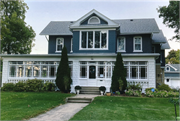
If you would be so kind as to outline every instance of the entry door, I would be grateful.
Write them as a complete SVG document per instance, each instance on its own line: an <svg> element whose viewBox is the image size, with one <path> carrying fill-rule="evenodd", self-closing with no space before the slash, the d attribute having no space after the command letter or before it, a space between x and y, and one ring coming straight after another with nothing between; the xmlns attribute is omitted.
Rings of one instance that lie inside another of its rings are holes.
<svg viewBox="0 0 180 121"><path fill-rule="evenodd" d="M96 66L89 66L89 79L95 79L96 77Z"/></svg>

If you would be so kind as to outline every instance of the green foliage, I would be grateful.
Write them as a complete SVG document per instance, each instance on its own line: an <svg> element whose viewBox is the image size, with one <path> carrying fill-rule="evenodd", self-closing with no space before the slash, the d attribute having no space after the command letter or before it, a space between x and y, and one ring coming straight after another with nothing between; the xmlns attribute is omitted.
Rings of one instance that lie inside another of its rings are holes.
<svg viewBox="0 0 180 121"><path fill-rule="evenodd" d="M176 52L176 50L171 50L167 56L166 59L166 64L179 64L180 62L180 52L179 48Z"/></svg>
<svg viewBox="0 0 180 121"><path fill-rule="evenodd" d="M18 81L20 82L16 83L13 90L17 92L21 92L26 91L26 86L27 88L26 83L22 82L24 81Z"/></svg>
<svg viewBox="0 0 180 121"><path fill-rule="evenodd" d="M4 83L2 88L0 89L3 91L13 91L13 90L15 86L15 84L13 83Z"/></svg>
<svg viewBox="0 0 180 121"><path fill-rule="evenodd" d="M167 6L163 6L158 8L157 10L159 13L159 18L163 17L161 18L163 18L163 23L169 27L170 28L172 28L176 30L174 31L176 34L172 39L176 38L178 40L180 39L178 31L179 31L179 1L169 1L169 5Z"/></svg>
<svg viewBox="0 0 180 121"><path fill-rule="evenodd" d="M70 86L69 80L70 79L66 76L64 76L64 81L65 89L66 91L69 84Z"/></svg>
<svg viewBox="0 0 180 121"><path fill-rule="evenodd" d="M160 98L167 97L178 97L179 95L179 93L178 92L174 92L170 91L169 92L165 91L156 91L158 92L154 91L156 92L148 91L146 93L147 98L148 97L162 97Z"/></svg>
<svg viewBox="0 0 180 121"><path fill-rule="evenodd" d="M118 91L115 93L118 95L120 95L120 92Z"/></svg>
<svg viewBox="0 0 180 121"><path fill-rule="evenodd" d="M79 86L75 86L76 91L77 90L80 90L82 88Z"/></svg>
<svg viewBox="0 0 180 121"><path fill-rule="evenodd" d="M111 88L113 92L117 92L115 91L119 90L119 84L118 80L121 79L123 82L122 90L125 90L127 86L126 73L126 68L125 70L122 58L121 53L117 53L115 65L113 72L112 79Z"/></svg>
<svg viewBox="0 0 180 121"><path fill-rule="evenodd" d="M100 91L105 91L106 89L106 87L102 86L100 87L99 88Z"/></svg>
<svg viewBox="0 0 180 121"><path fill-rule="evenodd" d="M141 97L141 91L137 90L134 90L130 89L124 93L129 96L134 96Z"/></svg>
<svg viewBox="0 0 180 121"><path fill-rule="evenodd" d="M120 77L118 81L119 85L119 88L122 88L123 84L123 79L122 81Z"/></svg>
<svg viewBox="0 0 180 121"><path fill-rule="evenodd" d="M55 84L51 82L46 82L43 86L43 90L46 91L54 91L55 89Z"/></svg>
<svg viewBox="0 0 180 121"><path fill-rule="evenodd" d="M149 87L151 88L146 88L145 91L147 94L147 91L152 91L150 90L154 88L156 93L157 91L158 93L158 89L153 87Z"/></svg>
<svg viewBox="0 0 180 121"><path fill-rule="evenodd" d="M143 87L139 84L141 83L139 83L135 85L135 83L134 81L131 85L128 81L128 84L127 89L138 90L140 91L142 88Z"/></svg>
<svg viewBox="0 0 180 121"><path fill-rule="evenodd" d="M58 67L57 73L56 75L56 79L55 81L57 86L60 90L60 91L64 92L66 90L65 88L64 77L68 76L66 77L70 80L69 81L68 85L66 85L67 87L67 91L70 91L70 84L72 83L72 79L71 79L69 66L68 61L67 50L65 46L64 45L62 52L60 63Z"/></svg>
<svg viewBox="0 0 180 121"><path fill-rule="evenodd" d="M17 53L24 54L30 54L31 50L33 46L32 42L33 42L36 35L34 31L31 26L27 25L25 21L25 14L27 9L28 11L28 7L27 4L20 0L12 1L3 0L0 2L1 4L0 10L1 14L1 44L2 52L7 52L7 54L15 53L16 55Z"/></svg>
<svg viewBox="0 0 180 121"><path fill-rule="evenodd" d="M163 84L158 86L158 90L162 90L171 91L173 90L168 86L170 85Z"/></svg>
<svg viewBox="0 0 180 121"><path fill-rule="evenodd" d="M30 79L32 80L27 80L26 83L26 91L31 92L37 92L41 91L43 87L43 83L42 80L38 79Z"/></svg>

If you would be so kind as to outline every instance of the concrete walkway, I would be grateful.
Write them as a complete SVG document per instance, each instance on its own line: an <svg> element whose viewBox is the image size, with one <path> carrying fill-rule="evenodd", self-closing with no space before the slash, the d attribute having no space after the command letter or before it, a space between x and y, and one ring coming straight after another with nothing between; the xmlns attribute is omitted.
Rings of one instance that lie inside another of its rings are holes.
<svg viewBox="0 0 180 121"><path fill-rule="evenodd" d="M66 121L70 119L72 117L78 112L84 108L84 107L88 105L88 103L66 103L66 104L59 106L43 114L41 114L38 116L34 118L32 118L28 121ZM88 95L80 94L73 97L78 98L93 98L101 95Z"/></svg>

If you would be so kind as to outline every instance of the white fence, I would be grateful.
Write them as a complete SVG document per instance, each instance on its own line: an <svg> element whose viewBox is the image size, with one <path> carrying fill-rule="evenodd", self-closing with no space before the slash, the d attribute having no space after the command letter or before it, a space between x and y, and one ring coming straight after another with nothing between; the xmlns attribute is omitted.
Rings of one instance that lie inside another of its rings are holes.
<svg viewBox="0 0 180 121"><path fill-rule="evenodd" d="M19 81L23 81L24 82L28 80L29 79L8 79L8 81L4 83L18 83ZM45 84L47 82L51 82L55 83L55 79L39 79L42 80Z"/></svg>

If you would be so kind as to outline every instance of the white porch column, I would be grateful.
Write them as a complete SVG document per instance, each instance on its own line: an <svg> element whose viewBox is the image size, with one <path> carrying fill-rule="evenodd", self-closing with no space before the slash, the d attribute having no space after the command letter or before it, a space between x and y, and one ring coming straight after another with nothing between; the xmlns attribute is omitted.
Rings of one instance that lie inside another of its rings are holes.
<svg viewBox="0 0 180 121"><path fill-rule="evenodd" d="M149 87L153 87L156 88L156 67L155 60L151 60L149 61L148 62L148 77L149 83Z"/></svg>
<svg viewBox="0 0 180 121"><path fill-rule="evenodd" d="M8 61L7 60L3 60L3 64L2 73L2 85L3 87L3 83L7 83L8 79L8 68L9 70Z"/></svg>
<svg viewBox="0 0 180 121"><path fill-rule="evenodd" d="M71 93L75 93L75 91L74 87L77 85L79 85L79 72L80 68L79 65L79 61L78 60L74 60L73 63L73 68L72 66L73 70L73 74L72 81L71 89Z"/></svg>

